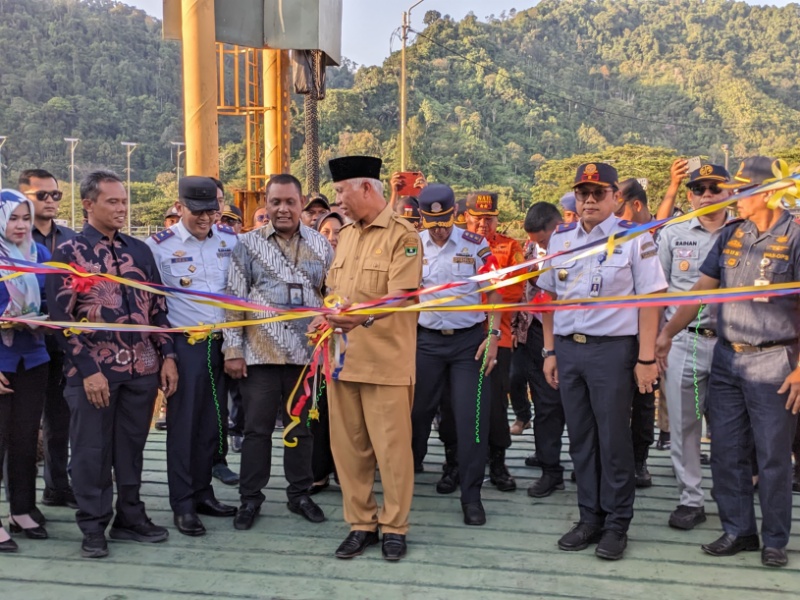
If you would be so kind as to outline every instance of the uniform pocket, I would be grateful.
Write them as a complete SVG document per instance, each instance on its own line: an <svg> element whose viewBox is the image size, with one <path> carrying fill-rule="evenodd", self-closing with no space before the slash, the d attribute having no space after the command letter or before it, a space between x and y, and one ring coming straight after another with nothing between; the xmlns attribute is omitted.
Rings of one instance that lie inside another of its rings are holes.
<svg viewBox="0 0 800 600"><path fill-rule="evenodd" d="M369 259L363 266L366 284L368 291L382 295L388 293L388 273L390 264L389 260L383 259Z"/></svg>

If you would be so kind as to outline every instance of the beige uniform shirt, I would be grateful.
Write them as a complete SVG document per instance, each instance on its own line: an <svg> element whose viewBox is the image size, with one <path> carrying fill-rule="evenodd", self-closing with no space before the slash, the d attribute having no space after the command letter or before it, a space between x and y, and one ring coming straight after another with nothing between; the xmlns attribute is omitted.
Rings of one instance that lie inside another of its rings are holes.
<svg viewBox="0 0 800 600"><path fill-rule="evenodd" d="M363 228L357 223L347 225L342 228L335 256L327 278L329 293L339 296L354 304L370 301L395 292L415 290L420 286L422 274L422 254L419 237L413 226L399 216L388 205L372 223ZM407 385L415 383L415 365L417 312L396 313L377 321L369 328L357 327L349 333L344 366L339 376L342 381L387 385Z"/></svg>

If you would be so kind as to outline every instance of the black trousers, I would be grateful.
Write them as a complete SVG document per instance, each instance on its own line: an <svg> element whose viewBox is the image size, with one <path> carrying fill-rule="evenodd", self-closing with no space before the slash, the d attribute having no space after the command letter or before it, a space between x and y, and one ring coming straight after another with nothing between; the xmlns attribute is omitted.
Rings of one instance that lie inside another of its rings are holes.
<svg viewBox="0 0 800 600"><path fill-rule="evenodd" d="M452 422L455 426L456 443L461 485L461 502L466 503L479 501L485 469L489 441L487 436L491 407L487 402L491 396L489 377L483 380L480 401L478 395L481 360L475 361L477 350L485 338L482 328L476 327L447 336L421 328L418 330L416 360L417 373L412 414L412 448L415 464L421 464L426 454L432 420L445 394L445 381L449 384L449 394Z"/></svg>
<svg viewBox="0 0 800 600"><path fill-rule="evenodd" d="M520 346L512 350L510 372L509 376L510 386L509 394L511 405L517 420L526 423L532 419L531 400L534 394L531 393L529 398L529 387L533 393L533 388L530 384L530 378L527 372L530 365L529 353L525 350L524 346Z"/></svg>
<svg viewBox="0 0 800 600"><path fill-rule="evenodd" d="M323 390L318 402L319 420L311 420L310 428L313 438L312 469L314 482L318 482L323 480L335 471L335 466L331 448L330 424L327 392Z"/></svg>
<svg viewBox="0 0 800 600"><path fill-rule="evenodd" d="M655 396L654 392L644 393L639 392L637 387L634 394L631 416L631 431L634 455L634 459L636 463L641 463L646 461L649 455L649 450L655 439Z"/></svg>
<svg viewBox="0 0 800 600"><path fill-rule="evenodd" d="M553 388L547 383L543 370L544 360L541 353L544 344L542 324L534 318L529 328L525 345L517 348L514 354L522 356L518 363L523 370L526 383L531 387L534 407L533 419L534 441L537 456L541 462L543 473L549 472L559 477L563 476L563 467L560 462L560 458L565 421L564 409L559 391Z"/></svg>
<svg viewBox="0 0 800 600"><path fill-rule="evenodd" d="M179 386L175 394L168 399L167 422L167 469L170 505L174 513L179 515L194 512L196 503L215 497L211 482L211 471L215 454L219 453L224 438L222 408L227 399L222 350L222 340L212 340L192 345L183 336L176 336L175 345L178 361Z"/></svg>
<svg viewBox="0 0 800 600"><path fill-rule="evenodd" d="M58 491L67 490L70 486L68 474L70 413L68 405L64 397L65 378L63 372L64 353L56 348L51 349L48 344L50 359L47 377L47 384L42 422L43 426L44 468L44 479L46 488Z"/></svg>
<svg viewBox="0 0 800 600"><path fill-rule="evenodd" d="M253 365L247 367L248 377L240 381L245 419L245 428L242 448L239 490L242 502L260 506L265 499L262 489L267 486L271 473L272 436L279 410L286 427L292 421L286 409L286 403L304 367L295 365ZM290 501L306 494L314 481L311 466L313 439L307 425L308 403L300 416L300 423L291 430L289 438L297 438L297 446L284 448L284 474L288 484L287 495Z"/></svg>
<svg viewBox="0 0 800 600"><path fill-rule="evenodd" d="M47 363L25 371L22 360L15 372L3 372L13 393L0 395L0 466L5 462L7 477L7 491L11 515L25 515L35 508L36 480L37 473L36 460L39 428L45 397L48 367ZM0 477L4 470L0 468Z"/></svg>
<svg viewBox="0 0 800 600"><path fill-rule="evenodd" d="M633 505L635 490L634 464L630 428L630 416L635 386L633 371L637 355L637 342L634 336L614 339L599 343L579 344L568 338L556 336L555 347L557 357L560 394L564 408L570 441L570 453L573 460L577 480L580 521L625 533L633 516Z"/></svg>
<svg viewBox="0 0 800 600"><path fill-rule="evenodd" d="M498 347L497 363L489 377L491 384L491 409L489 429L489 446L491 450L505 450L511 446L511 438L509 427L507 411L508 407L508 399L511 388L510 376L512 352L511 348Z"/></svg>
<svg viewBox="0 0 800 600"><path fill-rule="evenodd" d="M229 417L227 421L228 430L228 434L232 436L243 436L244 428L244 414L242 406L242 396L239 387L239 380L233 379L226 375L226 385L230 401L229 410Z"/></svg>
<svg viewBox="0 0 800 600"><path fill-rule="evenodd" d="M125 527L140 524L147 520L144 503L139 499L143 462L143 451L148 434L159 383L158 374L133 378L127 381L110 383L110 402L108 407L97 409L89 402L82 386L66 385L65 396L71 412L70 439L72 452L70 466L73 488L79 508L76 514L77 524L84 534L104 532L113 514L113 489L112 470L116 481L117 493L115 525Z"/></svg>

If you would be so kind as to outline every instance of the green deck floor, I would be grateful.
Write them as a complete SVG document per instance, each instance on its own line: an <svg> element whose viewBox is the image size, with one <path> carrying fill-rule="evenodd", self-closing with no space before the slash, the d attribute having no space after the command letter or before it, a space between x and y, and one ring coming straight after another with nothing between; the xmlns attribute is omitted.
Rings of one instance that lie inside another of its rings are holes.
<svg viewBox="0 0 800 600"><path fill-rule="evenodd" d="M16 535L21 551L15 555L0 555L0 600L143 600L190 598L394 599L577 598L653 598L657 600L679 598L797 598L800 593L800 541L797 533L791 537L789 568L776 570L762 568L758 552L718 560L703 554L698 545L715 539L720 531L715 504L708 504L709 520L692 532L679 532L666 526L668 514L676 504L676 494L668 453L652 449L650 463L655 486L637 493L629 546L624 560L612 563L596 559L591 549L578 553L558 552L556 541L577 519L575 486L567 481L566 490L541 500L531 500L524 491L540 470L524 467L524 458L533 449L530 433L515 439L507 462L520 487L515 493L499 493L487 482L483 496L489 523L480 529L462 525L458 495L438 496L434 489L443 452L439 441L433 438L424 474L418 475L412 509L408 558L393 565L382 560L377 546L352 561L339 561L331 555L349 529L342 520L341 495L335 485L315 497L329 519L319 526L309 523L285 509L279 437L275 436L274 477L266 491L267 501L254 528L246 533L233 530L230 519L203 518L209 533L200 539L181 536L172 526L167 496L165 464L165 433L152 431L146 451L143 496L153 521L170 527L170 540L157 546L110 541L110 557L97 562L79 558L80 535L69 509L45 509L51 540L34 542ZM236 505L236 490L217 483L217 498ZM232 455L231 467L238 469L238 455ZM564 458L568 471L572 466L565 451ZM800 512L795 510L795 532ZM797 510L800 496L794 495Z"/></svg>

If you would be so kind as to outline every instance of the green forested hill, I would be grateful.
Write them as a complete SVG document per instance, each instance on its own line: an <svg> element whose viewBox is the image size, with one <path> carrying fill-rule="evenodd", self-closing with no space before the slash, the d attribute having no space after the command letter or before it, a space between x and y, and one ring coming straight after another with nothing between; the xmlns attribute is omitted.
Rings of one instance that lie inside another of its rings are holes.
<svg viewBox="0 0 800 600"><path fill-rule="evenodd" d="M785 154L800 144L800 7L768 8L721 0L542 0L533 8L499 15L484 22L471 15L459 22L431 10L409 49L409 167L423 170L429 178L452 183L458 188L491 187L504 191L507 212L531 199L555 199L565 186L557 175L586 156L614 160L622 175L651 178L656 196L665 180L664 168L676 154L705 156L722 162L722 144L728 144L733 160L754 152ZM14 177L19 169L38 164L66 177L69 159L63 137L81 137L77 158L79 174L97 166L124 169L123 140L141 144L133 155L133 179L143 182L141 198L166 200L169 177L156 175L175 170L169 141L182 139L179 44L161 41L160 23L139 10L108 0L0 0L0 134L10 138L3 150L3 177ZM387 174L399 166L399 53L393 54L381 67L340 69L330 74L328 98L320 106L322 160L347 152L375 152L387 159ZM221 138L228 143L224 177L230 181L240 173L239 125L227 122ZM304 175L302 101L294 106L293 172Z"/></svg>

